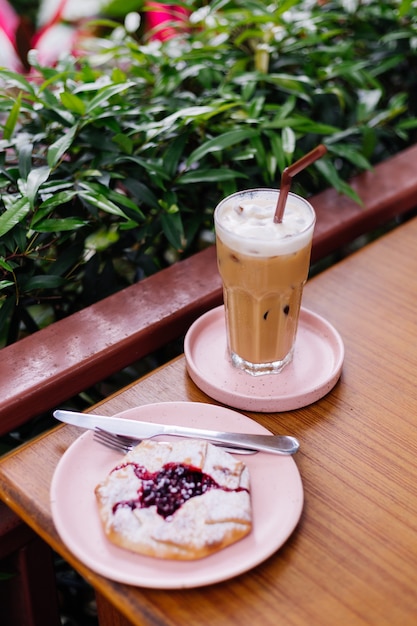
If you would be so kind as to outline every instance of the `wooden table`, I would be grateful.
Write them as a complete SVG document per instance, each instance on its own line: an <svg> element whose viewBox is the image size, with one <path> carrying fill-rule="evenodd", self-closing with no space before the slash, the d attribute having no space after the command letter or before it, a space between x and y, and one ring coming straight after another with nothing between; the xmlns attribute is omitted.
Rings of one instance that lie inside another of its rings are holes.
<svg viewBox="0 0 417 626"><path fill-rule="evenodd" d="M101 624L186 625L279 625L326 626L343 625L414 626L417 622L417 218L311 280L306 287L303 305L326 317L339 331L345 343L346 354L341 380L327 396L313 405L293 412L249 415L274 432L288 432L300 438L301 450L295 457L305 488L305 505L299 525L284 546L266 562L233 580L200 589L169 591L129 587L96 575L70 554L57 535L50 515L49 486L57 461L81 431L64 425L4 457L0 463L0 496L97 589ZM93 409L109 415L132 406L153 402L183 400L211 402L189 379L181 356Z"/></svg>

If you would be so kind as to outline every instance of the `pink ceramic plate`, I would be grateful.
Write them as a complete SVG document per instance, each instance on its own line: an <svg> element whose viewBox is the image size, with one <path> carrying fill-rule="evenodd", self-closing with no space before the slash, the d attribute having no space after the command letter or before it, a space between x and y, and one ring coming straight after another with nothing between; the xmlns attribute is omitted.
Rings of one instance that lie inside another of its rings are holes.
<svg viewBox="0 0 417 626"><path fill-rule="evenodd" d="M306 309L301 310L293 361L278 374L253 376L235 368L232 364L227 352L224 306L220 306L208 312L195 321L186 334L184 348L188 373L197 386L213 399L238 409L261 412L276 412L294 410L310 404L320 399L332 389L340 377L344 356L344 346L339 333L322 317Z"/></svg>
<svg viewBox="0 0 417 626"><path fill-rule="evenodd" d="M120 459L120 454L106 448L94 441L92 431L87 431L70 446L59 462L53 477L51 488L51 502L53 519L60 537L77 558L99 574L123 583L152 588L169 589L198 587L231 578L252 568L272 555L288 538L298 523L303 508L303 489L298 469L292 457L260 453L242 456L250 471L253 514L253 530L246 538L214 555L192 562L161 560L134 554L113 545L106 538L102 530L95 501L94 488ZM148 405L131 409L120 414L127 418L191 426L203 426L211 429L266 434L267 430L252 420L232 410L203 403L174 402Z"/></svg>

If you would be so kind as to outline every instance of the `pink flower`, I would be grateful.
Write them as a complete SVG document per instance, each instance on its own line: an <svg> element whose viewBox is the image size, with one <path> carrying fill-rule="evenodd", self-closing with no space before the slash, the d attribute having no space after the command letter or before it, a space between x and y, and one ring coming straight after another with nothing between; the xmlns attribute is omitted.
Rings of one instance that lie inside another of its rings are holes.
<svg viewBox="0 0 417 626"><path fill-rule="evenodd" d="M75 53L78 45L79 34L77 28L72 25L58 22L42 30L34 36L32 48L38 50L38 62L43 66L53 66L56 62L60 54L64 51Z"/></svg>
<svg viewBox="0 0 417 626"><path fill-rule="evenodd" d="M20 72L23 70L23 65L18 53L16 36L20 23L20 18L11 6L6 0L0 0L0 66Z"/></svg>
<svg viewBox="0 0 417 626"><path fill-rule="evenodd" d="M92 35L83 29L86 19L94 16L94 12L99 14L100 0L92 0L80 6L79 0L56 0L44 4L41 11L41 26L33 36L25 26L24 18L21 19L7 0L0 0L0 67L5 67L14 71L23 72L30 70L26 58L27 52L31 49L37 50L39 64L45 66L53 66L61 54L67 52L79 56L82 52L82 43L85 38ZM188 30L187 25L189 12L181 6L167 5L150 0L145 3L147 29L150 33L150 38L164 41Z"/></svg>
<svg viewBox="0 0 417 626"><path fill-rule="evenodd" d="M43 66L53 66L63 52L68 52L76 55L80 54L81 42L85 34L83 30L84 19L65 20L65 10L69 8L69 0L57 0L56 6L49 5L49 11L42 26L33 36L29 33L25 33L22 29L24 22L14 10L7 0L0 0L0 65L9 69L20 72L27 70L26 53L31 49L36 49L38 53L38 62Z"/></svg>
<svg viewBox="0 0 417 626"><path fill-rule="evenodd" d="M147 29L151 34L151 39L157 39L161 41L167 40L178 35L179 32L183 32L187 30L185 25L190 12L182 7L173 5L167 5L151 1L144 4L147 9L146 17Z"/></svg>

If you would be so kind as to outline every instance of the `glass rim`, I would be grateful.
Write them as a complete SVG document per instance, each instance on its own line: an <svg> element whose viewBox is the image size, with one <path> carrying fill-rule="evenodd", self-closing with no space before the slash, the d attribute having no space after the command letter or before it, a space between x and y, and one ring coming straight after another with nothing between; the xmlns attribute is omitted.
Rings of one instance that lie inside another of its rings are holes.
<svg viewBox="0 0 417 626"><path fill-rule="evenodd" d="M215 208L214 215L215 227L219 226L219 228L228 233L233 233L233 231L229 229L219 222L217 217L223 204L233 198L239 196L261 192L273 193L279 195L281 189L275 188L260 187L262 188L251 188L235 192L227 196L220 201ZM309 200L291 191L287 195L296 199L309 208L312 216L312 219L306 227L293 235L295 237L299 237L306 233L315 226L316 220L316 213L312 205ZM245 239L259 242L258 238L247 235Z"/></svg>

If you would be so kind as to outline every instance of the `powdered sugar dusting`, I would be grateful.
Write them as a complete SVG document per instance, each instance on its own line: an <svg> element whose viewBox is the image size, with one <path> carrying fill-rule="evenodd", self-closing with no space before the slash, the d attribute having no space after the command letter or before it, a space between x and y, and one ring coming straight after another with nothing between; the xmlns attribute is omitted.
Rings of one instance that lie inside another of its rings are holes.
<svg viewBox="0 0 417 626"><path fill-rule="evenodd" d="M251 530L251 504L249 490L249 471L242 462L220 448L200 440L180 440L166 445L147 440L125 456L122 461L96 489L96 494L104 529L109 538L119 545L138 552L167 558L188 559L204 556L245 536ZM168 464L187 464L202 471L217 488L208 487L206 492L186 499L176 511L167 517L158 514L156 506L136 506L144 485L135 468L138 464L150 472L158 472ZM127 503L116 507L119 502Z"/></svg>

